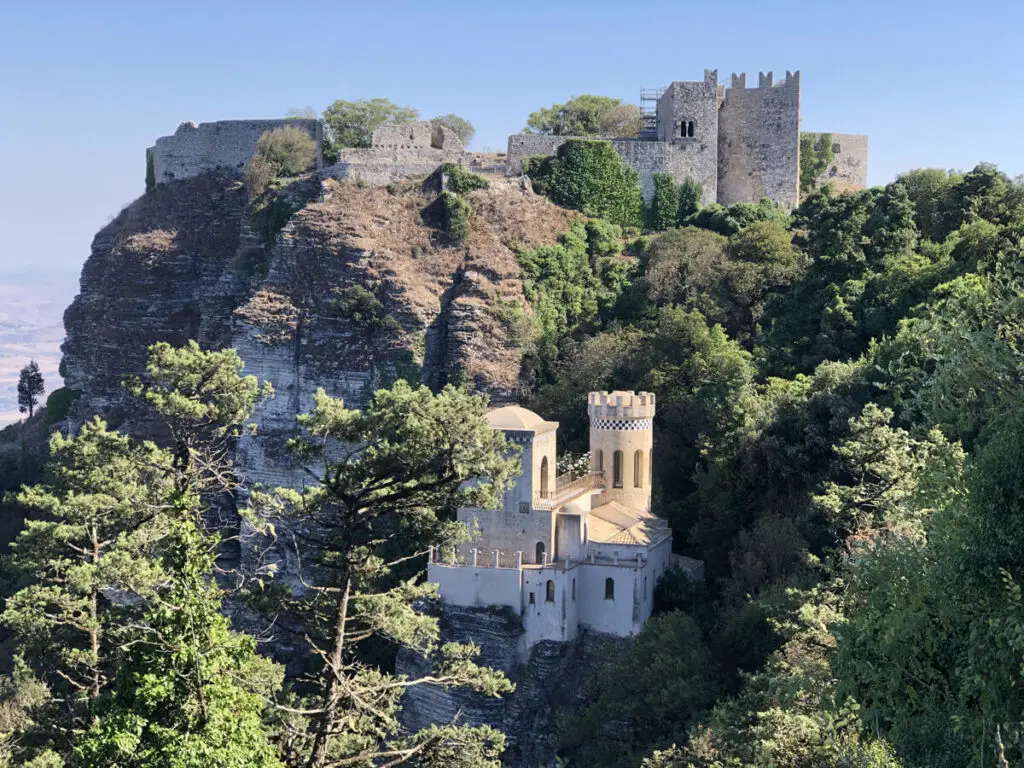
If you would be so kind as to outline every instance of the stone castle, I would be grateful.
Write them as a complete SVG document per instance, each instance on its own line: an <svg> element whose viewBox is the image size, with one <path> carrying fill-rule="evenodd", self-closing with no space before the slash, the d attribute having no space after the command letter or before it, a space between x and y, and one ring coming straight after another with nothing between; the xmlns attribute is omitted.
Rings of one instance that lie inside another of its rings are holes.
<svg viewBox="0 0 1024 768"><path fill-rule="evenodd" d="M623 637L637 633L652 613L655 582L673 563L671 534L667 522L651 513L654 394L645 392L590 392L587 404L590 422L590 472L577 474L555 475L557 425L520 406L508 406L489 411L488 423L522 448L522 471L511 488L505 492L500 509L462 508L457 518L476 531L476 539L453 551L431 553L427 579L437 584L444 604L470 608L504 606L520 618L524 632L519 637L518 656L524 660L539 641L571 642L583 629ZM699 577L699 561L685 560L684 566Z"/></svg>
<svg viewBox="0 0 1024 768"><path fill-rule="evenodd" d="M639 138L607 137L626 165L637 171L644 199L649 202L654 192L654 173L669 173L678 183L692 177L703 186L703 203L732 204L770 198L788 209L799 203L800 105L800 72L786 73L785 79L775 82L771 72L760 74L757 88L746 88L746 74L732 75L730 88L719 84L717 70L705 70L703 81L675 81L665 88L641 92L642 126ZM335 163L326 166L318 154L315 167L321 175L379 186L410 175L432 173L441 163L457 162L477 172L519 176L525 156L553 154L570 137L521 133L510 136L505 157L468 152L452 131L425 122L382 126L375 131L369 149L342 149ZM308 131L318 144L324 135L321 121L313 119L223 121L199 124L184 122L172 136L161 137L147 152L157 183L186 178L221 167L240 170L255 150L256 142L264 131L290 124ZM817 182L831 183L839 190L864 188L867 176L867 136L832 133L833 160Z"/></svg>

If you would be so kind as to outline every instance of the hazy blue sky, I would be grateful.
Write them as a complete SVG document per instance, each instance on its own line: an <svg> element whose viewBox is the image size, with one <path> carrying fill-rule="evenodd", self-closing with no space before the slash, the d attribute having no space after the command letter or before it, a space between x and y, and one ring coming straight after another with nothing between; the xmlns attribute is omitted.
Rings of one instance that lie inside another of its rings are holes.
<svg viewBox="0 0 1024 768"><path fill-rule="evenodd" d="M453 110L477 125L475 148L504 148L507 134L520 129L530 111L580 93L606 94L636 102L639 88L701 78L704 67L718 68L720 81L744 70L755 84L758 71L802 71L802 128L870 135L870 183L883 184L905 169L924 166L967 168L984 159L1014 175L1024 172L1024 152L1020 139L1024 105L1017 75L1024 5L1016 0L845 2L724 1L564 2L331 2L90 0L28 2L6 1L0 16L0 280L21 268L46 269L57 279L77 276L96 230L144 189L144 149L184 120L275 117L292 107L322 108L333 100L383 96L420 109L425 118Z"/></svg>

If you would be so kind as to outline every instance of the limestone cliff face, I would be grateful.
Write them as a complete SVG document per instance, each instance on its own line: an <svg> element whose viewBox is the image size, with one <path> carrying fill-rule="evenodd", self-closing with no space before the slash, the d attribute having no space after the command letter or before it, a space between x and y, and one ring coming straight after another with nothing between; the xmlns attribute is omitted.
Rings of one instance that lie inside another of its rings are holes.
<svg viewBox="0 0 1024 768"><path fill-rule="evenodd" d="M555 727L559 715L577 711L582 707L587 672L593 668L596 660L609 654L623 642L620 638L584 633L572 643L543 641L534 646L526 664L517 662L517 646L523 628L519 618L505 609L480 609L434 604L430 608L439 619L442 642L474 643L480 648L479 663L503 672L517 685L514 694L501 698L482 697L465 689L420 685L409 688L402 698L402 725L412 733L431 724L450 722L457 717L460 723L472 725L488 724L506 733L506 748L501 764L507 768L537 768L554 764L557 746ZM403 649L397 657L396 672L417 678L431 671L430 661L413 652Z"/></svg>
<svg viewBox="0 0 1024 768"><path fill-rule="evenodd" d="M518 398L523 349L502 323L500 308L515 303L525 307L514 247L552 242L574 216L525 191L512 180L494 179L491 189L471 193L474 212L471 236L457 248L431 223L430 204L435 195L416 181L372 189L312 176L293 185L288 194L301 206L269 245L254 230L244 189L236 176L208 172L190 179L162 184L133 203L97 235L81 277L81 291L65 314L64 373L68 386L83 391L72 418L78 421L96 412L145 435L149 430L119 385L125 375L142 372L147 345L162 339L177 345L192 337L208 348L234 346L246 362L247 371L273 383L278 395L257 413L258 435L239 444L239 470L248 481L279 483L294 479L282 460L284 441L294 432L296 415L310 406L312 393L320 386L358 408L376 388L402 377L436 386L465 379L500 403Z"/></svg>

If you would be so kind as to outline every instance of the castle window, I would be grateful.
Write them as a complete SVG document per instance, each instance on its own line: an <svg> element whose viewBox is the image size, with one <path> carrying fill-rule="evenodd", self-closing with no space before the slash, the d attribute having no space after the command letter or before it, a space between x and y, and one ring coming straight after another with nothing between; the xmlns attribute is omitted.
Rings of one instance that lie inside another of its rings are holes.
<svg viewBox="0 0 1024 768"><path fill-rule="evenodd" d="M611 578L607 578L605 581L605 599L614 599L614 580Z"/></svg>
<svg viewBox="0 0 1024 768"><path fill-rule="evenodd" d="M535 550L536 560L536 564L545 564L545 546L543 542L537 542Z"/></svg>
<svg viewBox="0 0 1024 768"><path fill-rule="evenodd" d="M643 484L643 458L642 451L636 450L634 456L634 466L633 470L634 480L634 487L641 488Z"/></svg>
<svg viewBox="0 0 1024 768"><path fill-rule="evenodd" d="M600 472L604 470L603 463L603 450L598 450L596 454L596 471Z"/></svg>
<svg viewBox="0 0 1024 768"><path fill-rule="evenodd" d="M679 129L679 136L683 138L687 137L687 124L685 120L680 122Z"/></svg>
<svg viewBox="0 0 1024 768"><path fill-rule="evenodd" d="M645 601L647 598L647 577L645 574L644 579L644 588L643 595Z"/></svg>
<svg viewBox="0 0 1024 768"><path fill-rule="evenodd" d="M519 504L519 512L522 514L529 514L530 510L530 503L521 501Z"/></svg>
<svg viewBox="0 0 1024 768"><path fill-rule="evenodd" d="M535 603L535 593L531 591L530 593L529 591L529 601L528 599L529 604L534 605Z"/></svg>
<svg viewBox="0 0 1024 768"><path fill-rule="evenodd" d="M694 123L690 120L687 125L687 136L692 138L694 135Z"/></svg>
<svg viewBox="0 0 1024 768"><path fill-rule="evenodd" d="M648 452L648 470L649 486L653 488L653 450Z"/></svg>
<svg viewBox="0 0 1024 768"><path fill-rule="evenodd" d="M549 465L547 456L542 458L540 472L540 494L543 499L549 496L549 481L548 477L549 469Z"/></svg>
<svg viewBox="0 0 1024 768"><path fill-rule="evenodd" d="M571 596L573 601L577 600L576 599L576 582L575 578L572 579L571 592Z"/></svg>
<svg viewBox="0 0 1024 768"><path fill-rule="evenodd" d="M546 582L546 602L555 602L555 585L552 579Z"/></svg>
<svg viewBox="0 0 1024 768"><path fill-rule="evenodd" d="M622 475L622 471L623 455L622 451L615 451L613 455L613 487L618 488L623 488Z"/></svg>

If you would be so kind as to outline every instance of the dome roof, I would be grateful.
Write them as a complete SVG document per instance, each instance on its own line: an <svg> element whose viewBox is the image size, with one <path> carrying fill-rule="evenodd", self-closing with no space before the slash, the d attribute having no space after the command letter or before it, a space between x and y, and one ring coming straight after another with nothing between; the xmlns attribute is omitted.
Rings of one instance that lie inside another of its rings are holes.
<svg viewBox="0 0 1024 768"><path fill-rule="evenodd" d="M511 405L489 411L486 415L487 420L492 428L506 430L533 431L533 432L542 431L545 426L549 424L537 414L520 406Z"/></svg>

